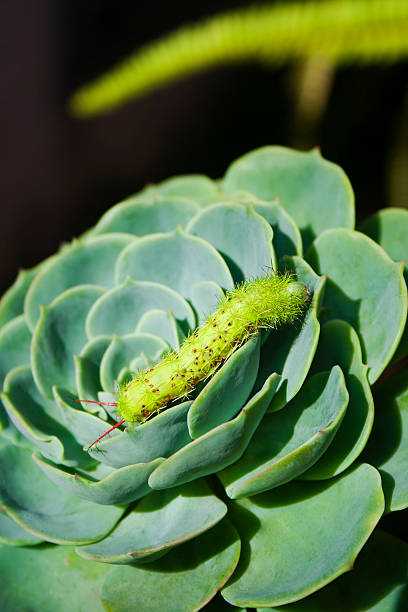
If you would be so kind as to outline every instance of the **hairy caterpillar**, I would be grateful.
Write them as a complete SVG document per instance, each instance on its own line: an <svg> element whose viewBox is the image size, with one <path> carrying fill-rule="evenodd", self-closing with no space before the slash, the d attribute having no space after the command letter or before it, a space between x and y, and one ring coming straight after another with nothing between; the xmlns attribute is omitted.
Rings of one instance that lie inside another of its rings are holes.
<svg viewBox="0 0 408 612"><path fill-rule="evenodd" d="M205 322L188 337L177 352L170 352L153 369L141 371L129 382L120 388L117 405L118 411L122 419L113 427L94 442L91 446L124 422L143 422L164 408L168 402L186 397L194 388L197 383L214 374L219 365L224 361L255 332L262 328L272 328L284 323L291 322L299 316L307 304L309 293L305 285L292 279L289 275L271 275L245 282L228 292Z"/></svg>

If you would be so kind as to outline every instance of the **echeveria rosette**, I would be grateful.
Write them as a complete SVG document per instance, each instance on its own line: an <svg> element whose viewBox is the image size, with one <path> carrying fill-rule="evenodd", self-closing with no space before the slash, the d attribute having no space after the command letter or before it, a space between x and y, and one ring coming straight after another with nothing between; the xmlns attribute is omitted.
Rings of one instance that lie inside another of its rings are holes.
<svg viewBox="0 0 408 612"><path fill-rule="evenodd" d="M0 375L3 386L0 445L0 541L1 609L38 611L127 610L155 611L230 610L248 607L322 611L372 609L396 610L407 593L408 546L377 527L383 512L404 511L408 504L408 378L404 364L408 344L406 331L407 301L403 262L408 257L408 211L393 208L378 212L355 232L353 191L341 168L323 159L317 151L301 153L278 147L265 147L236 160L219 183L200 175L176 177L148 189L109 210L94 228L31 271L22 272L0 303ZM115 431L87 452L83 450L119 419L114 407L77 403L78 398L115 403L116 382L125 380L135 371L153 366L170 347L176 351L185 338L214 308L223 292L243 280L270 274L271 268L290 272L308 287L311 297L307 313L294 324L252 337L194 394L141 425Z"/></svg>

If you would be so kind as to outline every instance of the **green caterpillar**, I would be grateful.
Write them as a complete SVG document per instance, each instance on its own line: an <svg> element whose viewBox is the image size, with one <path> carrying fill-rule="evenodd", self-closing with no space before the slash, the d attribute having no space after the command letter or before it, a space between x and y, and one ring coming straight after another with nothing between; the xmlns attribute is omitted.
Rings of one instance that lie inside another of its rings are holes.
<svg viewBox="0 0 408 612"><path fill-rule="evenodd" d="M253 334L262 328L273 328L281 324L292 322L302 313L309 299L309 293L304 284L294 281L290 275L272 275L245 282L228 292L205 322L188 337L177 352L170 352L153 369L141 371L129 382L120 388L117 406L121 419L117 424L92 444L94 444L124 422L143 422L164 408L168 402L186 397L194 388L197 383L213 375L220 364L224 361Z"/></svg>

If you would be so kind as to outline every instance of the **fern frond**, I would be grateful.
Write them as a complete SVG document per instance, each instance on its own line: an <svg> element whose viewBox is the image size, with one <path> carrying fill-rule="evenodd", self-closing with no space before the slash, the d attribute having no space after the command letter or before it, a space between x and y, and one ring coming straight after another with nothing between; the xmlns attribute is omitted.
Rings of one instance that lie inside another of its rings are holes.
<svg viewBox="0 0 408 612"><path fill-rule="evenodd" d="M335 64L358 62L363 63L384 61L391 62L408 56L408 0L314 0L306 3L292 3L243 9L222 14L190 26L186 26L140 49L113 69L74 93L70 101L70 108L73 114L84 117L108 111L128 101L167 83L206 68L256 59L276 64L316 56L326 57Z"/></svg>

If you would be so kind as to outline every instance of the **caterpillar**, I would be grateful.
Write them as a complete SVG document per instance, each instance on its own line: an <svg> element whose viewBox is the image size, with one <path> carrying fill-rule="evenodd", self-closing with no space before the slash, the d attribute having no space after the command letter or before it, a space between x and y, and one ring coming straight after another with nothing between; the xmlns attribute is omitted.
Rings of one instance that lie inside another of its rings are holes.
<svg viewBox="0 0 408 612"><path fill-rule="evenodd" d="M126 422L142 423L161 411L169 402L187 397L197 383L210 377L225 360L254 333L263 328L274 328L281 324L292 322L302 313L309 299L309 292L306 286L287 275L271 275L246 281L227 292L213 313L209 315L202 325L185 340L177 352L169 352L154 368L141 371L130 381L120 387L118 393L118 402L108 404L116 406L121 417L120 421L91 444L88 449L117 427ZM103 404L92 400L76 400Z"/></svg>

